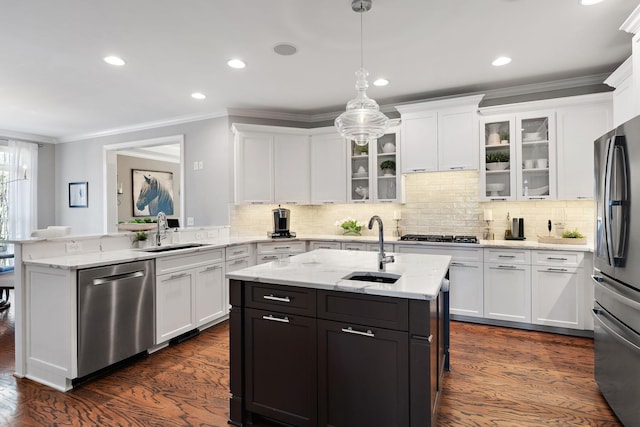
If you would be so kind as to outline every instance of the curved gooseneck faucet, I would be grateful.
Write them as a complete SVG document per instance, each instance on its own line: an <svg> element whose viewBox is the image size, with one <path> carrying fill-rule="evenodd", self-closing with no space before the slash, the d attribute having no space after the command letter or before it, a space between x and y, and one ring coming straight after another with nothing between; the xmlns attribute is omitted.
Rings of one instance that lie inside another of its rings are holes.
<svg viewBox="0 0 640 427"><path fill-rule="evenodd" d="M379 271L385 271L386 263L392 263L396 260L393 255L387 257L384 250L383 223L380 217L374 214L371 218L368 224L368 229L372 230L374 221L378 221L379 233L379 250L378 257Z"/></svg>
<svg viewBox="0 0 640 427"><path fill-rule="evenodd" d="M160 232L161 228L160 224L162 223L162 228L163 232L166 232L167 226L166 216L164 212L160 211L157 215L157 223L156 242L156 246L161 246L161 240L167 235L161 236Z"/></svg>

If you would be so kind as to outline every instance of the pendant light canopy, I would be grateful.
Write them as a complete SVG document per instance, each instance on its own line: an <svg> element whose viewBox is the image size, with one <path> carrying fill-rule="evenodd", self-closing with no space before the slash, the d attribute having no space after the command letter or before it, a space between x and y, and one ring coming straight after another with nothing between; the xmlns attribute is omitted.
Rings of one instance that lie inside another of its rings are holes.
<svg viewBox="0 0 640 427"><path fill-rule="evenodd" d="M383 135L389 126L390 121L387 116L380 112L377 102L366 95L368 73L363 66L363 59L362 14L371 9L372 5L372 0L353 0L351 6L353 11L360 13L361 23L361 65L360 69L356 71L356 89L357 93L356 97L348 102L346 107L346 111L339 116L335 121L336 130L344 137L354 141L358 145L364 146Z"/></svg>

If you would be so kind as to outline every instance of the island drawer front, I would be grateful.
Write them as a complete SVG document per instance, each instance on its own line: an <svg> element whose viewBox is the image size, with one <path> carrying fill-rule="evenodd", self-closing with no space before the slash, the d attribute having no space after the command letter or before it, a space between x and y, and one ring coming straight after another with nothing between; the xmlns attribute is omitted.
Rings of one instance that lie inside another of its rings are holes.
<svg viewBox="0 0 640 427"><path fill-rule="evenodd" d="M251 256L251 244L243 244L239 245L229 246L226 250L226 259L227 261L236 259Z"/></svg>
<svg viewBox="0 0 640 427"><path fill-rule="evenodd" d="M484 248L484 262L522 264L527 264L527 265L531 263L531 255L530 250L517 250L492 249Z"/></svg>
<svg viewBox="0 0 640 427"><path fill-rule="evenodd" d="M156 260L156 274L158 275L175 271L182 270L207 264L224 261L224 249L214 249L216 250L201 251L182 255L159 257Z"/></svg>
<svg viewBox="0 0 640 427"><path fill-rule="evenodd" d="M532 263L538 265L562 266L575 267L581 267L584 257L584 252L554 251L533 251L533 258Z"/></svg>
<svg viewBox="0 0 640 427"><path fill-rule="evenodd" d="M252 308L315 317L316 315L316 290L289 286L281 286L277 285L248 282L245 296L246 306Z"/></svg>
<svg viewBox="0 0 640 427"><path fill-rule="evenodd" d="M393 298L345 292L337 292L318 290L318 318L354 324L372 326L404 331L408 331L408 300L400 298Z"/></svg>

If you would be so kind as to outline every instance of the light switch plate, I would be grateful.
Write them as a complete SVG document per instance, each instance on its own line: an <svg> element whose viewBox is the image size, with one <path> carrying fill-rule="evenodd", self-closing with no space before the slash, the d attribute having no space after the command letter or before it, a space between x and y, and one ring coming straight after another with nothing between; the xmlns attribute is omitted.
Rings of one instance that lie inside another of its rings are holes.
<svg viewBox="0 0 640 427"><path fill-rule="evenodd" d="M69 242L67 243L66 244L66 252L69 253L74 253L81 252L82 250L82 244L78 242Z"/></svg>
<svg viewBox="0 0 640 427"><path fill-rule="evenodd" d="M187 226L193 226L194 224L194 218L192 217L187 217Z"/></svg>

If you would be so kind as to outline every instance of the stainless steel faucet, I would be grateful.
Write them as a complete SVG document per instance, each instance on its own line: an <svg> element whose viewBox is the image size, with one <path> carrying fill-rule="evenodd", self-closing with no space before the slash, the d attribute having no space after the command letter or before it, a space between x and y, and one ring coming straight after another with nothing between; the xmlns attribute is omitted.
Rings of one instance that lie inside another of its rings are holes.
<svg viewBox="0 0 640 427"><path fill-rule="evenodd" d="M395 259L393 255L387 256L385 255L384 246L383 227L383 223L380 217L374 214L371 218L368 224L368 229L372 230L374 221L378 221L379 231L379 252L378 257L379 267L379 271L385 271L386 264L395 262Z"/></svg>
<svg viewBox="0 0 640 427"><path fill-rule="evenodd" d="M165 213L161 211L161 212L158 213L157 218L157 223L156 242L156 246L161 246L161 240L166 237L166 231L168 227L167 224L166 217ZM161 236L160 231L161 230L160 225L162 223L163 236Z"/></svg>

